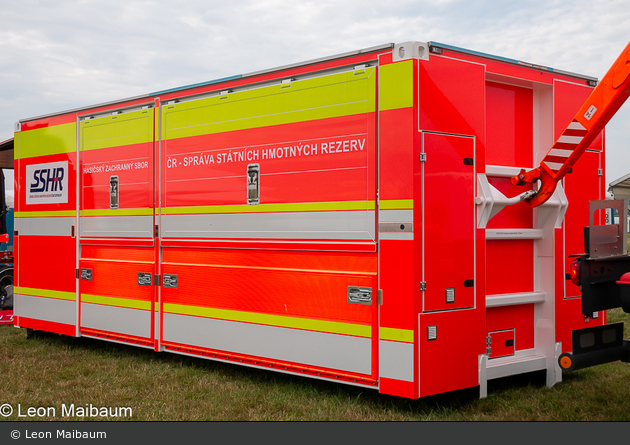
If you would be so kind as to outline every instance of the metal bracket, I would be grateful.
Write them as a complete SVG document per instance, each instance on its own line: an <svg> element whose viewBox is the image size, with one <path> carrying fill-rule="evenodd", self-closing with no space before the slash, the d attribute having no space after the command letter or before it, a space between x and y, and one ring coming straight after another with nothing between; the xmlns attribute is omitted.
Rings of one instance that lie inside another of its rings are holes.
<svg viewBox="0 0 630 445"><path fill-rule="evenodd" d="M367 68L367 64L361 64L363 65L358 65L354 67L353 73L354 75L358 75L365 74Z"/></svg>
<svg viewBox="0 0 630 445"><path fill-rule="evenodd" d="M424 42L418 42L410 41L394 45L392 56L393 63L395 62L412 59L429 60L429 45Z"/></svg>
<svg viewBox="0 0 630 445"><path fill-rule="evenodd" d="M618 255L623 255L627 253L627 236L628 230L626 214L627 212L627 200L607 200L603 201L589 201L589 257L596 258ZM619 224L595 225L595 215L598 210L605 210L608 209L613 209L617 211L619 215Z"/></svg>

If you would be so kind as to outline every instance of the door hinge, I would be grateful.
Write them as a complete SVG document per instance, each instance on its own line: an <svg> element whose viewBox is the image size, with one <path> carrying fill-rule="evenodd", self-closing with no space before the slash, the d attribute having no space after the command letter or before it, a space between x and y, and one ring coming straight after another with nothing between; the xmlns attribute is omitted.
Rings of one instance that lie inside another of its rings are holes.
<svg viewBox="0 0 630 445"><path fill-rule="evenodd" d="M79 277L79 269L75 269L75 278L78 279Z"/></svg>
<svg viewBox="0 0 630 445"><path fill-rule="evenodd" d="M159 225L156 224L155 227L155 236L153 237L158 238L159 238Z"/></svg>
<svg viewBox="0 0 630 445"><path fill-rule="evenodd" d="M604 169L600 168L598 170L598 176L603 176L603 170Z"/></svg>
<svg viewBox="0 0 630 445"><path fill-rule="evenodd" d="M427 158L427 157L426 153L420 153L420 162L426 162Z"/></svg>
<svg viewBox="0 0 630 445"><path fill-rule="evenodd" d="M154 285L156 286L160 286L160 276L159 274L155 274L154 279Z"/></svg>
<svg viewBox="0 0 630 445"><path fill-rule="evenodd" d="M382 305L383 303L383 291L380 289L378 289L377 292L377 303L378 305Z"/></svg>
<svg viewBox="0 0 630 445"><path fill-rule="evenodd" d="M420 282L420 291L426 291L426 282Z"/></svg>
<svg viewBox="0 0 630 445"><path fill-rule="evenodd" d="M486 339L486 346L487 344L486 351L486 355L489 357L491 354L492 349L491 348L492 339L489 335Z"/></svg>

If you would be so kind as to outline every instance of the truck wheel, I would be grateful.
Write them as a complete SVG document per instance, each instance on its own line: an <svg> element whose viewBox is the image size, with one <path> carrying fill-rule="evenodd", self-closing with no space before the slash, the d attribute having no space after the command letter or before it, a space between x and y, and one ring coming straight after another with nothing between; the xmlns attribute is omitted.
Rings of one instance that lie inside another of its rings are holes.
<svg viewBox="0 0 630 445"><path fill-rule="evenodd" d="M6 267L0 271L0 299L2 300L1 307L2 310L9 310L13 309L13 267Z"/></svg>

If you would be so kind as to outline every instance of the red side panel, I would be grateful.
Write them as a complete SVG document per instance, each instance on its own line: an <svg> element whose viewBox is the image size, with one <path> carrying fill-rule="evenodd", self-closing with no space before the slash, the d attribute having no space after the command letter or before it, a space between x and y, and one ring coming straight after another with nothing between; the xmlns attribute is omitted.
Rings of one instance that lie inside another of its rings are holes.
<svg viewBox="0 0 630 445"><path fill-rule="evenodd" d="M516 350L524 350L534 348L534 317L535 313L533 304L527 304L523 305L517 305L492 308L488 308L487 313L487 327L488 333L495 331L502 331L511 330L513 333L514 345ZM493 352L495 350L493 345Z"/></svg>
<svg viewBox="0 0 630 445"><path fill-rule="evenodd" d="M20 269L19 274L19 287L54 290L74 293L76 291L75 266L74 260L76 247L74 238L69 237L37 236L19 236L19 247L20 251L19 262Z"/></svg>
<svg viewBox="0 0 630 445"><path fill-rule="evenodd" d="M485 353L485 333L480 310L464 310L424 314L420 317L419 344L421 353L420 364L420 397L477 386L478 382L478 356ZM427 333L430 326L436 326L436 340L428 340Z"/></svg>
<svg viewBox="0 0 630 445"><path fill-rule="evenodd" d="M532 128L533 113L532 90L511 85L488 82L486 88L487 131L487 157L486 161L488 165L513 166L522 168L533 166L532 155L532 141L533 137Z"/></svg>
<svg viewBox="0 0 630 445"><path fill-rule="evenodd" d="M420 130L435 131L445 133L476 136L481 144L485 146L485 127L484 94L485 72L483 66L445 58L432 56L430 63L420 65Z"/></svg>
<svg viewBox="0 0 630 445"><path fill-rule="evenodd" d="M476 230L474 199L477 173L485 172L486 155L485 70L483 65L465 62L432 55L428 63L420 63L419 82L419 129L424 132L426 160L424 168L425 178L416 173L416 196L423 196L424 215L416 208L415 221L424 220L424 246L416 241L416 254L420 259L424 251L424 276L421 261L416 262L417 276L426 278L426 291L422 292L425 312L419 313L418 347L420 351L419 366L419 379L420 397L470 387L478 386L478 357L485 352L485 313L482 301L485 284L485 266L475 267L477 254L483 257L484 245L473 245L484 233ZM437 334L435 340L430 339L433 332ZM437 135L432 132L447 133Z"/></svg>
<svg viewBox="0 0 630 445"><path fill-rule="evenodd" d="M475 302L474 288L475 210L473 204L476 178L474 174L474 138L424 134L424 146L427 156L424 179L424 250L425 260L424 271L427 289L424 295L424 311L447 310L473 307Z"/></svg>

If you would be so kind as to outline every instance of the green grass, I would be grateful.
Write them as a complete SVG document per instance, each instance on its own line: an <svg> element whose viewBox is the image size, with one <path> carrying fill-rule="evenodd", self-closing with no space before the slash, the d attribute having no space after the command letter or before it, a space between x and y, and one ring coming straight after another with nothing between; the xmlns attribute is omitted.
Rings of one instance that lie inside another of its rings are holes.
<svg viewBox="0 0 630 445"><path fill-rule="evenodd" d="M479 401L477 388L414 400L381 395L372 390L201 359L151 351L102 341L41 333L27 340L25 330L0 325L0 404L8 403L15 407L14 413L5 420L17 420L17 404L21 405L23 414L28 407L56 407L56 420L100 420L88 417L61 418L61 404L80 406L132 407L133 415L129 420L309 420L379 421L524 420L630 420L630 364L618 362L565 374L562 382L551 388L546 388L544 372L489 381L487 398ZM609 322L630 321L630 316L619 310L609 311ZM51 420L47 418L34 417L33 420Z"/></svg>

